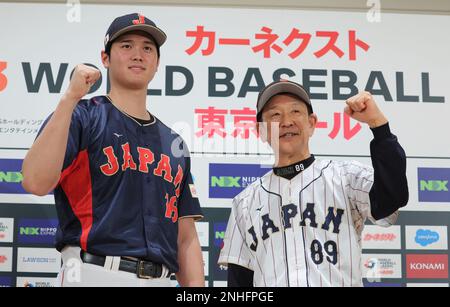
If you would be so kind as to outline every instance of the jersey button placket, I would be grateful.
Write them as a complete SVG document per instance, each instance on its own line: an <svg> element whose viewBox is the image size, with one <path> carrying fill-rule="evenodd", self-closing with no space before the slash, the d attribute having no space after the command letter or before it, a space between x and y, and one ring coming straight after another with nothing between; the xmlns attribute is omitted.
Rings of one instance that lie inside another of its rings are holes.
<svg viewBox="0 0 450 307"><path fill-rule="evenodd" d="M149 147L148 141L146 137L147 132L146 131L146 127L144 126L139 126L138 128L139 134L138 139L140 144L143 144L144 147L148 149ZM148 184L152 183L151 182L151 172L150 169L148 173L144 175L145 177L145 182Z"/></svg>
<svg viewBox="0 0 450 307"><path fill-rule="evenodd" d="M145 235L147 245L147 249L150 244L148 240L147 234L154 231L153 227L147 223L152 216L151 210L147 204L149 203L148 195L152 195L154 193L153 188L151 185L152 181L151 177L152 172L149 166L149 173L142 173L142 197L143 201L142 204L142 209L144 221ZM140 126L136 129L138 130L137 136L138 134L138 140L139 146L144 146L148 149L148 143L146 130L146 126Z"/></svg>

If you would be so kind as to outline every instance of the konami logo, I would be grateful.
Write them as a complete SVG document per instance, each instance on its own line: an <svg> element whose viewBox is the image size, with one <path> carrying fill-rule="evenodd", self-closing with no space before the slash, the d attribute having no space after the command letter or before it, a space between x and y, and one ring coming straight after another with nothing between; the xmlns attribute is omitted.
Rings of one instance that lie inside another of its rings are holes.
<svg viewBox="0 0 450 307"><path fill-rule="evenodd" d="M407 278L441 278L448 279L448 255L439 254L433 255L418 255L411 254L406 256L407 268Z"/></svg>

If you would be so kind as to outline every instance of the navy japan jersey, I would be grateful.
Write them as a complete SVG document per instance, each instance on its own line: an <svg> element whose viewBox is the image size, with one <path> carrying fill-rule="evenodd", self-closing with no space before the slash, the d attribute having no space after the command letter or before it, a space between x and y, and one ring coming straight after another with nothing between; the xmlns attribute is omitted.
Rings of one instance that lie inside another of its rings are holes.
<svg viewBox="0 0 450 307"><path fill-rule="evenodd" d="M54 192L59 224L56 239L56 247L60 252L66 245L79 246L84 250L93 254L111 256L131 256L164 264L173 272L178 272L177 253L178 219L186 217L201 218L202 214L190 171L190 160L188 151L180 136L174 132L154 116L151 123L143 125L113 105L107 96L100 96L87 100L81 100L73 112L65 158L60 180Z"/></svg>

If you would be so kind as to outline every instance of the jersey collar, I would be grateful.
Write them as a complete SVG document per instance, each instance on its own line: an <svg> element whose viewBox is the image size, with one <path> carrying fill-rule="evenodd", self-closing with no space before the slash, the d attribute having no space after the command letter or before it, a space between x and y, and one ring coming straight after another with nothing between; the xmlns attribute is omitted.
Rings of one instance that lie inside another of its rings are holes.
<svg viewBox="0 0 450 307"><path fill-rule="evenodd" d="M119 111L124 115L131 119L133 121L140 126L146 127L147 126L153 125L156 121L156 117L152 115L149 113L151 117L151 122L143 124L134 117L128 114L115 105L111 98L110 99L109 95L107 95L105 96L112 105Z"/></svg>
<svg viewBox="0 0 450 307"><path fill-rule="evenodd" d="M290 180L297 175L309 167L315 160L314 154L310 156L310 157L306 159L292 164L287 166L281 167L274 167L273 170L274 174L276 175L284 178Z"/></svg>

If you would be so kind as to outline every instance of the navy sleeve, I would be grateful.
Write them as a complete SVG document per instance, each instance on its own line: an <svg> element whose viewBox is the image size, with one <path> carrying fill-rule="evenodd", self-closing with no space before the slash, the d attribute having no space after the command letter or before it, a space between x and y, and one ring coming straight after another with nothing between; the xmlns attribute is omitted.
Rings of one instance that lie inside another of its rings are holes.
<svg viewBox="0 0 450 307"><path fill-rule="evenodd" d="M178 203L179 217L187 217L202 218L203 216L198 198L191 173L190 168L191 162L188 151L183 143L185 150L185 166L183 180L181 184L180 199L179 197Z"/></svg>
<svg viewBox="0 0 450 307"><path fill-rule="evenodd" d="M253 271L241 266L235 264L229 263L227 273L228 287L253 287L253 277L254 273Z"/></svg>
<svg viewBox="0 0 450 307"><path fill-rule="evenodd" d="M404 151L398 141L396 136L391 133L388 123L384 125L373 129L371 129L375 138L371 142L370 147L372 163L374 170L374 182L369 194L371 205L371 214L377 220L384 218L392 214L400 208L407 204L409 196L406 172L406 156Z"/></svg>

